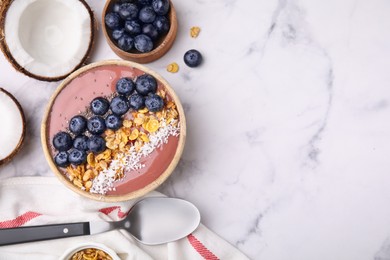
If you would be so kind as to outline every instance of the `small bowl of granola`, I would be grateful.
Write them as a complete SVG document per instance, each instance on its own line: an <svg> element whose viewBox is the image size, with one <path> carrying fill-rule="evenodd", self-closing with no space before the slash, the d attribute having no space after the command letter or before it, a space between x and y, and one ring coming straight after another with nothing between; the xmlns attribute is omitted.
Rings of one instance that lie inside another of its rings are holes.
<svg viewBox="0 0 390 260"><path fill-rule="evenodd" d="M51 168L57 177L69 188L79 194L95 200L110 202L124 201L142 196L156 188L168 178L176 167L184 148L186 133L186 123L183 109L179 99L168 83L154 71L136 63L126 61L111 60L91 64L80 69L72 74L62 82L50 100L42 123L41 136L44 153Z"/></svg>
<svg viewBox="0 0 390 260"><path fill-rule="evenodd" d="M60 258L60 260L77 260L81 259L100 260L120 260L120 259L116 253L110 248L102 244L96 243L83 243L85 244L78 245L67 250Z"/></svg>

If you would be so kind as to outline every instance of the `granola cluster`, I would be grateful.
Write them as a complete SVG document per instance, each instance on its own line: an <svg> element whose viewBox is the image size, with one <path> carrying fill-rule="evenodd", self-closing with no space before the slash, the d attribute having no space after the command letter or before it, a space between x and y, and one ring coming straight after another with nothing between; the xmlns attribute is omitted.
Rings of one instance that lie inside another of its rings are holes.
<svg viewBox="0 0 390 260"><path fill-rule="evenodd" d="M69 259L72 260L112 260L112 258L109 254L102 250L94 248L88 248L79 251L72 255L73 256Z"/></svg>

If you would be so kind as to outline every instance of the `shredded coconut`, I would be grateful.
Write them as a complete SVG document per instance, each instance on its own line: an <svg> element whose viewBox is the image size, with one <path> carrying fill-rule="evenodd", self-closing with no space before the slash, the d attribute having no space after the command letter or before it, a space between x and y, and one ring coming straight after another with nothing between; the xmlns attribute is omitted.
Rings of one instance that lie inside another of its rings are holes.
<svg viewBox="0 0 390 260"><path fill-rule="evenodd" d="M149 134L149 142L143 145L137 153L136 149L133 145L126 153L118 154L117 158L111 162L108 168L100 172L98 176L94 179L90 192L104 195L109 191L114 190L114 183L116 180L116 174L123 169L125 170L122 172L128 172L137 170L141 169L146 166L141 163L141 159L151 154L155 149L160 148L164 144L168 143L169 136L178 136L180 132L179 124L176 126L174 126L177 120L172 120L168 125L163 119L160 124L160 128L154 133Z"/></svg>

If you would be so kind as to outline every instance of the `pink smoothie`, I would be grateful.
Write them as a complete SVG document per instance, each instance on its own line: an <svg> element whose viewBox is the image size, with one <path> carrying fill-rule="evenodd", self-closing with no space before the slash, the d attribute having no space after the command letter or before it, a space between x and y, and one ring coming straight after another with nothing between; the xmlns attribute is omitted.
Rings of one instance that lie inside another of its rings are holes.
<svg viewBox="0 0 390 260"><path fill-rule="evenodd" d="M52 139L57 132L61 131L65 131L71 118L76 115L84 113L89 104L94 98L102 96L105 97L112 95L115 90L115 83L122 77L127 77L134 78L145 73L138 69L125 66L115 65L104 65L92 69L82 74L73 80L59 93L54 102L47 121L48 133L48 144L52 143ZM107 193L107 195L123 195L141 189L155 180L166 170L174 157L178 144L179 137L170 136L168 143L157 149L148 156L142 159L140 162L146 166L139 170L126 172L125 177L114 185L117 190ZM56 153L53 147L50 148L52 159ZM160 81L158 83L158 89L164 88ZM130 110L126 116L131 118ZM61 171L65 174L65 170Z"/></svg>

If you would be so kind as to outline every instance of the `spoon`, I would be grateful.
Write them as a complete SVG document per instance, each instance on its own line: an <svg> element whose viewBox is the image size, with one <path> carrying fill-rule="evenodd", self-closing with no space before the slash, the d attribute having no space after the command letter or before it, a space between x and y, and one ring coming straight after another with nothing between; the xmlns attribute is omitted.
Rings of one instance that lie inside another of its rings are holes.
<svg viewBox="0 0 390 260"><path fill-rule="evenodd" d="M35 226L30 226L5 229L0 229L0 245L6 245L70 237L96 234L116 229L123 229L129 232L135 239L144 244L149 245L156 245L171 242L185 237L194 231L198 226L200 222L200 214L197 208L189 202L181 199L161 197L149 197L141 200L134 204L129 213L123 220L111 222L99 221Z"/></svg>

